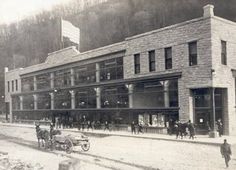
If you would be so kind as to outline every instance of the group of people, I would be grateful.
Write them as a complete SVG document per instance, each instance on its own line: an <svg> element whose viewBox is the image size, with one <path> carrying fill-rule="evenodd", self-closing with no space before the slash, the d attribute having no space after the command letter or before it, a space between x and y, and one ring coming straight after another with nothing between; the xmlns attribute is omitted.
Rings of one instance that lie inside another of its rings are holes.
<svg viewBox="0 0 236 170"><path fill-rule="evenodd" d="M170 122L169 125L168 130L168 134L171 135L175 133L176 137L177 140L180 137L182 140L184 136L185 138L189 133L189 139L193 139L196 138L195 133L195 127L193 123L192 123L190 119L187 123L179 122L181 121Z"/></svg>
<svg viewBox="0 0 236 170"><path fill-rule="evenodd" d="M145 133L143 131L143 126L141 122L140 122L137 124L136 125L134 121L132 121L131 126L131 132L132 134L136 134L137 132L137 134L141 133Z"/></svg>
<svg viewBox="0 0 236 170"><path fill-rule="evenodd" d="M93 121L87 120L86 116L84 115L80 121L78 123L78 130L80 130L85 131L83 130L87 129L87 131L96 129L102 129L102 124L99 120L95 121ZM110 125L108 121L105 121L104 124L104 131L108 130L109 132L111 129Z"/></svg>

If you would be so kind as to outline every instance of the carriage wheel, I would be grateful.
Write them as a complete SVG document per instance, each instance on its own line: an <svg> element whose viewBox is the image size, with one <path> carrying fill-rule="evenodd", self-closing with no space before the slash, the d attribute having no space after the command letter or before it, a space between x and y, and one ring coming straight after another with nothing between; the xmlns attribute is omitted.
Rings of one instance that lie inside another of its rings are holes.
<svg viewBox="0 0 236 170"><path fill-rule="evenodd" d="M85 141L87 142L82 143L81 147L83 150L84 151L88 151L90 147L90 145L89 141Z"/></svg>
<svg viewBox="0 0 236 170"><path fill-rule="evenodd" d="M71 140L70 139L66 139L65 142L65 149L66 153L70 154L73 150L73 144Z"/></svg>

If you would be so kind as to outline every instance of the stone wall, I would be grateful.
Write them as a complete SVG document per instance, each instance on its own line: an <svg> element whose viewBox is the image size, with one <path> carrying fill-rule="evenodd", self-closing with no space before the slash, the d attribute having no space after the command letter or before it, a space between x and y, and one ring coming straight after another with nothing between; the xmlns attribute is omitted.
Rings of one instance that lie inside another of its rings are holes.
<svg viewBox="0 0 236 170"><path fill-rule="evenodd" d="M232 135L230 134L236 135L236 114L235 107L236 103L235 98L235 78L233 77L231 69L236 69L236 23L217 17L213 17L211 21L212 29L212 58L213 68L215 71L213 77L213 86L216 87L227 88L227 96L228 98L225 97L225 101L227 99L225 107L227 107L224 112L224 121L225 133ZM227 45L227 65L222 65L221 62L221 40L226 41Z"/></svg>
<svg viewBox="0 0 236 170"><path fill-rule="evenodd" d="M210 18L200 18L197 19L178 24L168 27L132 37L127 39L126 44L126 54L124 58L124 75L125 79L155 75L170 73L181 71L183 76L179 79L179 97L180 115L180 119L186 121L193 118L192 108L192 100L190 96L190 89L193 88L208 87L212 85L211 78L211 45ZM198 64L195 66L189 66L188 42L197 41L198 59ZM172 69L165 70L165 62L164 49L168 47L172 47ZM148 51L155 50L156 54L156 72L149 72ZM134 74L134 54L140 53L141 74Z"/></svg>

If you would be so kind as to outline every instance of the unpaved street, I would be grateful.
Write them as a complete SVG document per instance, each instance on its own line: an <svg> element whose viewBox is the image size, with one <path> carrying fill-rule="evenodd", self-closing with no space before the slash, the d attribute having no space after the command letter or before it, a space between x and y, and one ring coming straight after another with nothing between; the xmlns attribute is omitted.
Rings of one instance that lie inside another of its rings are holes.
<svg viewBox="0 0 236 170"><path fill-rule="evenodd" d="M141 139L126 137L90 137L91 143L91 147L89 151L85 152L78 148L71 154L67 154L62 151L46 151L37 148L35 129L29 128L19 128L3 126L0 126L0 151L9 153L9 157L16 159L20 159L26 162L30 162L33 164L40 164L47 170L57 170L59 162L66 159L73 158L80 161L81 169L125 169L129 170L136 169L143 169L184 170L202 170L206 169L213 170L220 170L225 169L224 161L219 152L219 147L205 145L185 143L166 141ZM236 160L234 156L230 163L230 167L227 169L236 169ZM66 133L77 134L74 132L68 132Z"/></svg>

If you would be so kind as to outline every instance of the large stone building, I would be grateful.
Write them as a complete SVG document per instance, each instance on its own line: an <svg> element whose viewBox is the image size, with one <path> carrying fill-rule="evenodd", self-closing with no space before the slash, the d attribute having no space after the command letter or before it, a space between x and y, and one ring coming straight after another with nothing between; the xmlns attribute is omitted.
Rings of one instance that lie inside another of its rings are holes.
<svg viewBox="0 0 236 170"><path fill-rule="evenodd" d="M59 117L63 120L71 119L75 122L81 119L81 115L86 115L87 119L113 122L125 128L133 121L140 121L149 126L148 130L154 132L163 132L170 119L185 121L192 120L196 125L199 132L208 131L208 124L213 128L215 119L223 119L225 135L236 135L236 113L235 108L236 88L235 84L236 68L236 23L214 16L213 6L207 4L204 8L203 17L191 20L142 34L127 38L122 42L80 53L73 47L66 48L49 54L45 62L40 64L16 70L6 71L5 76L6 100L9 104L11 121L19 119L41 119L47 117L54 121L55 117Z"/></svg>

